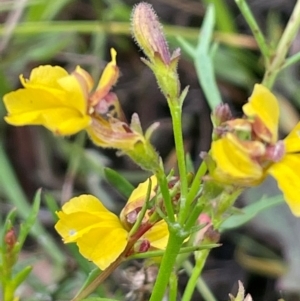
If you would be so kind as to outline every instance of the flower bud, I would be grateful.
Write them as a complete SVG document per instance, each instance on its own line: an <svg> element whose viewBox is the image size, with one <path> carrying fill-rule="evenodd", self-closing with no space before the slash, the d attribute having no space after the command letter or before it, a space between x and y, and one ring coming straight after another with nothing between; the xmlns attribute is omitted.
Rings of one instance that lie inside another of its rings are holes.
<svg viewBox="0 0 300 301"><path fill-rule="evenodd" d="M7 247L8 251L11 251L16 243L17 242L17 238L15 232L13 228L12 228L8 230L5 235L4 240Z"/></svg>
<svg viewBox="0 0 300 301"><path fill-rule="evenodd" d="M133 248L134 249L134 253L142 253L146 252L150 249L151 245L149 241L150 240L144 239L142 239L138 241L137 240L137 244L136 242Z"/></svg>
<svg viewBox="0 0 300 301"><path fill-rule="evenodd" d="M232 118L232 114L228 104L222 104L224 103L217 105L215 109L213 111L211 117L214 127L216 127L227 121L228 121Z"/></svg>
<svg viewBox="0 0 300 301"><path fill-rule="evenodd" d="M157 16L151 5L145 2L141 2L135 6L132 13L132 17L131 21L132 25L132 33L134 38L137 43L147 56L151 62L155 59L155 56L159 56L161 60L167 65L170 63L171 58L167 43Z"/></svg>

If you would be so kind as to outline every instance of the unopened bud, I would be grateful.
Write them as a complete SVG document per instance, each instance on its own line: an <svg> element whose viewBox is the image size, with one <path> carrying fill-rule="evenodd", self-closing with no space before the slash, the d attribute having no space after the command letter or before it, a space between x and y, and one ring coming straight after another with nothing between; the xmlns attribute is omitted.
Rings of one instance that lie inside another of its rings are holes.
<svg viewBox="0 0 300 301"><path fill-rule="evenodd" d="M158 18L155 12L150 4L142 2L135 6L132 13L132 17L131 21L132 25L132 33L134 38L137 43L148 57L150 61L153 61L157 55L158 55L163 62L168 65L171 61L171 57L165 37L163 33L161 24L159 23Z"/></svg>
<svg viewBox="0 0 300 301"><path fill-rule="evenodd" d="M211 116L212 122L214 126L215 127L219 126L223 123L232 119L232 114L228 104L220 104L216 106L216 107L213 111Z"/></svg>
<svg viewBox="0 0 300 301"><path fill-rule="evenodd" d="M134 253L142 253L147 252L150 248L151 245L150 244L149 240L145 239L144 239L137 241L137 242L134 246Z"/></svg>
<svg viewBox="0 0 300 301"><path fill-rule="evenodd" d="M12 228L6 232L4 239L6 245L8 250L11 251L16 243L17 242L17 238L15 232L13 228Z"/></svg>

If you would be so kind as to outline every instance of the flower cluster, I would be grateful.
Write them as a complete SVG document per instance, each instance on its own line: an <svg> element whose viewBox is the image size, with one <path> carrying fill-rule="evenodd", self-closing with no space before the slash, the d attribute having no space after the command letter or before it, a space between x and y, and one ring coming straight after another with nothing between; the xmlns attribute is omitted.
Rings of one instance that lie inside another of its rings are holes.
<svg viewBox="0 0 300 301"><path fill-rule="evenodd" d="M300 216L300 191L299 187L300 179L300 121L292 131L283 141L278 139L279 108L277 100L273 94L264 86L257 84L248 102L243 107L245 117L240 119L225 120L215 127L215 131L214 136L217 138L212 142L211 151L211 155L215 163L215 167L211 169L210 174L213 179L220 183L245 187L253 186L260 183L269 175L275 178L279 187L283 193L286 201L294 215ZM215 112L223 110L218 107Z"/></svg>
<svg viewBox="0 0 300 301"><path fill-rule="evenodd" d="M110 91L119 78L119 69L116 63L116 51L111 49L112 60L106 66L95 90L93 90L94 82L90 74L79 66L70 74L63 68L56 66L40 66L32 70L29 79L25 79L22 74L20 78L23 88L5 95L3 100L9 114L5 118L7 123L17 126L30 125L42 125L54 133L60 135L72 135L84 129L96 145L105 148L116 148L129 156L144 169L155 171L159 163L158 157L149 140L156 125L149 128L144 135L137 115L134 114L130 126L125 122L122 110L116 94Z"/></svg>
<svg viewBox="0 0 300 301"><path fill-rule="evenodd" d="M57 212L59 220L55 226L55 228L62 238L65 243L76 243L79 248L80 253L89 260L95 263L100 269L104 270L121 255L125 258L134 253L144 252L150 249L165 249L169 234L167 224L159 218L153 220L150 218L153 212L147 212L144 217L136 232L131 233L131 230L137 220L138 215L146 200L147 192L150 180L149 179L138 186L132 193L126 205L123 209L119 218L114 214L105 208L101 201L91 195L83 195L73 198L64 205L61 211ZM155 177L151 177L151 188L150 199L156 196L157 181Z"/></svg>

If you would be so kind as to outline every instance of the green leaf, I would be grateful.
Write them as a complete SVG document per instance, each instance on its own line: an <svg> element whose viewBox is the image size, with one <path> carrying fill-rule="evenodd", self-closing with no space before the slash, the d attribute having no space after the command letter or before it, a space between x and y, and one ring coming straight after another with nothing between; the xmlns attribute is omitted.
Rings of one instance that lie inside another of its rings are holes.
<svg viewBox="0 0 300 301"><path fill-rule="evenodd" d="M278 195L278 196L269 197L267 198L263 197L262 199L257 202L247 206L241 210L241 214L232 215L232 216L225 220L222 224L220 229L221 231L222 232L233 229L239 227L248 222L252 219L258 214L264 210L269 208L280 204L284 202L283 196L282 195Z"/></svg>
<svg viewBox="0 0 300 301"><path fill-rule="evenodd" d="M212 39L213 34L213 30L215 22L215 13L214 8L211 4L208 8L202 25L201 32L199 33L198 44L196 48L195 53L194 61L196 70L201 86L206 97L209 105L212 110L219 104L223 102L216 82L214 71L213 63L213 59L210 51L210 47Z"/></svg>
<svg viewBox="0 0 300 301"><path fill-rule="evenodd" d="M47 1L43 0L45 1L35 1L36 5L33 5L27 10L25 18L29 21L50 20L54 18L66 5L72 1L73 0L57 0Z"/></svg>
<svg viewBox="0 0 300 301"><path fill-rule="evenodd" d="M21 249L25 240L29 233L32 228L36 222L38 213L39 211L41 199L41 189L39 189L36 194L34 198L34 201L33 206L26 220L22 223L20 227L20 231L18 239L19 245L19 249Z"/></svg>
<svg viewBox="0 0 300 301"><path fill-rule="evenodd" d="M106 178L106 180L126 198L130 198L129 197L134 189L135 187L121 175L115 171L109 168L105 168L104 170L104 174Z"/></svg>
<svg viewBox="0 0 300 301"><path fill-rule="evenodd" d="M29 274L32 270L32 266L27 266L19 272L17 274L14 278L12 282L12 284L14 288L14 290L22 283L23 283L28 276Z"/></svg>
<svg viewBox="0 0 300 301"><path fill-rule="evenodd" d="M103 272L98 268L93 269L89 274L88 277L80 289L77 293L78 296L90 283L91 283ZM86 300L93 301L89 299L95 299L93 298L89 298L87 299L83 299ZM98 300L99 299L104 299L102 298L94 298ZM108 300L110 300L109 298Z"/></svg>
<svg viewBox="0 0 300 301"><path fill-rule="evenodd" d="M28 203L26 196L19 183L16 175L4 150L4 146L2 144L0 138L0 174L1 192L5 198L7 198L17 209L17 214L24 219L27 219L31 214L31 209ZM44 249L58 266L63 266L65 259L64 255L56 245L56 244L52 238L45 230L41 224L37 221L30 230L32 236L36 238L40 244L44 247Z"/></svg>
<svg viewBox="0 0 300 301"><path fill-rule="evenodd" d="M207 10L202 26L201 30L199 34L197 46L195 47L188 42L182 38L178 38L178 42L183 49L194 61L195 66L198 78L201 86L211 109L214 109L218 104L222 103L221 95L217 86L213 64L213 58L215 54L217 45L215 43L211 48L211 43L213 36L213 30L215 22L215 15L214 8L211 4Z"/></svg>

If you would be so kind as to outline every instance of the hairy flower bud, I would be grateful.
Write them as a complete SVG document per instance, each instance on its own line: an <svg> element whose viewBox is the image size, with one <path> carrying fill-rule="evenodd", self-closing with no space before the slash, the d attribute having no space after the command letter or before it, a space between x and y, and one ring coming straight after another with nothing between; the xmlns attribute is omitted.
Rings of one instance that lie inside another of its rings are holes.
<svg viewBox="0 0 300 301"><path fill-rule="evenodd" d="M168 65L170 62L171 58L167 43L157 16L151 5L145 2L141 2L134 7L132 14L132 33L134 38L137 43L148 57L150 61L153 61L157 55L158 55L163 62Z"/></svg>

